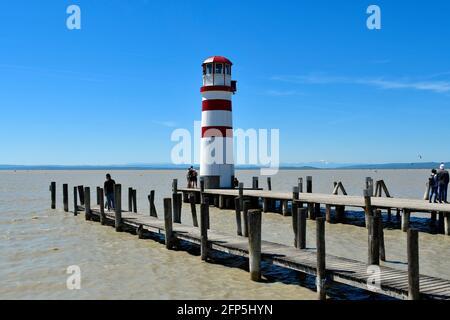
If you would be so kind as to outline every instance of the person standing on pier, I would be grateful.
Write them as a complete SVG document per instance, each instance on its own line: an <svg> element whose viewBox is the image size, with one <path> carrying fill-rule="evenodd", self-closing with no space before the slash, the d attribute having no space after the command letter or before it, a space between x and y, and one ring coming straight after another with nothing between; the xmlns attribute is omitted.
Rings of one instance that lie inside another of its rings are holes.
<svg viewBox="0 0 450 320"><path fill-rule="evenodd" d="M104 190L107 201L106 206L108 210L112 210L115 209L114 188L115 182L116 181L112 179L110 173L106 174L106 180L104 183Z"/></svg>
<svg viewBox="0 0 450 320"><path fill-rule="evenodd" d="M192 165L188 170L186 178L187 178L187 188L192 188L193 186L192 182L193 176L193 172L194 170Z"/></svg>
<svg viewBox="0 0 450 320"><path fill-rule="evenodd" d="M429 201L430 203L434 202L435 203L437 202L438 192L438 188L437 171L436 169L432 169L430 178L429 179L430 193L429 197ZM433 201L433 197L434 195L434 199Z"/></svg>
<svg viewBox="0 0 450 320"><path fill-rule="evenodd" d="M449 173L446 169L445 171L445 167L444 163L441 163L439 171L437 172L437 176L439 191L439 202L441 203L443 202L448 203L447 198L447 194L449 182Z"/></svg>

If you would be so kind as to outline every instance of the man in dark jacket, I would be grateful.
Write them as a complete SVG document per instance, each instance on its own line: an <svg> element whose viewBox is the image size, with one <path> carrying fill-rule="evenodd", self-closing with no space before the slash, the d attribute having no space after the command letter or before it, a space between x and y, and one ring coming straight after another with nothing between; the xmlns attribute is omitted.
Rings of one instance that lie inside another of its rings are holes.
<svg viewBox="0 0 450 320"><path fill-rule="evenodd" d="M115 182L112 178L111 180L111 176L108 172L108 174L106 174L106 180L104 183L104 190L107 201L107 206L106 206L108 210L111 210L115 208L114 189Z"/></svg>
<svg viewBox="0 0 450 320"><path fill-rule="evenodd" d="M439 202L441 203L443 202L448 203L447 200L447 194L449 182L449 172L445 169L445 165L442 163L439 170L438 169L437 177L439 188Z"/></svg>

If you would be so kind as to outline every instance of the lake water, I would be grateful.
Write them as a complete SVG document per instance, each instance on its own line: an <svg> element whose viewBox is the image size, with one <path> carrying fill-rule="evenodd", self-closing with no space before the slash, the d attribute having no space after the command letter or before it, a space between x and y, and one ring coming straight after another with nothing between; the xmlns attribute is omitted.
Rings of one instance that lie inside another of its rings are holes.
<svg viewBox="0 0 450 320"><path fill-rule="evenodd" d="M259 283L250 281L245 259L215 254L211 263L201 262L197 246L187 246L181 251L167 251L163 243L149 239L141 240L129 233L116 233L113 228L85 221L83 215L75 216L62 210L62 183L69 183L69 205L72 210L72 190L74 185L91 186L91 198L95 198L95 187L103 183L105 171L0 171L0 283L0 299L316 299L313 279L299 280L296 272L267 265L262 266L266 281ZM393 197L422 198L429 172L425 170L285 170L272 177L272 190L291 191L298 177L313 176L313 192L331 193L334 181L342 181L349 195L361 195L367 175L375 180L384 179ZM179 179L179 187L184 186L185 171L111 171L112 176L126 191L129 185L137 189L138 210L148 213L147 195L152 189L156 190L156 205L160 218L162 214L162 198L171 196L171 181L175 178ZM420 234L420 273L450 280L450 237L429 232L424 215L414 215L413 224L423 230ZM327 253L362 261L367 260L367 229L356 226L363 217L358 212L349 214L349 224L326 224L326 239ZM406 269L406 234L400 231L395 216L385 231L387 265L395 268ZM262 237L266 240L292 245L293 241L291 218L272 213L263 214ZM236 232L234 211L210 208L212 228L232 234ZM384 297L343 286L332 286L330 297L336 299L380 299ZM67 266L76 265L81 268L81 290L67 290ZM57 210L50 210L49 181L57 181ZM252 176L258 175L259 171L244 170L237 172L237 178L247 186L251 185ZM315 247L315 221L307 221L307 247ZM183 205L182 223L191 224L189 206ZM260 176L260 186L266 188L265 178ZM127 207L125 191L122 207Z"/></svg>

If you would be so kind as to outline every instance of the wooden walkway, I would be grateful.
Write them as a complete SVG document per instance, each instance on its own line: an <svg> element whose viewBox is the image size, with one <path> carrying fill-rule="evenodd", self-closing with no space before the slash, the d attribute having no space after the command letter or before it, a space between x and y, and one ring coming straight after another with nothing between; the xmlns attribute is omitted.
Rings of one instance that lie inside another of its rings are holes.
<svg viewBox="0 0 450 320"><path fill-rule="evenodd" d="M399 299L408 299L408 272L381 266L380 290L373 288L369 288L367 284L369 275L367 272L368 264L357 261L326 254L326 276L329 281L341 283L366 290L376 292ZM316 251L309 249L300 250L293 247L266 241L262 241L261 245L262 259L275 265L298 271L315 276L317 262ZM215 250L243 257L249 257L249 239L245 237L229 235L213 230L208 230L208 248ZM422 298L450 300L450 281L442 279L420 275L420 290ZM123 211L122 216L122 224L132 228L142 228L156 234L165 234L164 220L149 216ZM174 223L173 228L173 236L177 239L200 245L201 241L200 228ZM114 212L105 211L106 220L115 221L115 216ZM91 214L100 217L100 208L91 208ZM230 195L235 195L234 191L228 190ZM262 194L249 192L249 194ZM208 192L215 192L213 189ZM318 199L316 195L313 199ZM277 193L276 197L281 196Z"/></svg>
<svg viewBox="0 0 450 320"><path fill-rule="evenodd" d="M315 205L313 204L325 205L329 211L333 207L343 215L346 207L366 208L366 199L362 196L336 195L332 194L312 193L299 192L297 197L294 200L293 193L246 189L241 190L237 189L205 189L204 194L222 198L234 198L240 196L240 191L244 197L256 200L262 199L263 205L263 212L271 211L265 208L267 198L273 201L278 200L283 203L283 213L287 214L287 203L294 201L300 205L306 204ZM395 210L402 213L401 217L402 221L402 228L405 232L409 227L410 213L429 213L432 219L436 219L436 215L439 214L439 218L446 235L450 235L450 204L440 203L430 203L424 200L387 197L370 197L371 205L374 210L380 209L381 210ZM188 194L195 193L199 199L200 189L179 188L178 190L184 194L184 199L186 199ZM221 200L224 204L227 201Z"/></svg>

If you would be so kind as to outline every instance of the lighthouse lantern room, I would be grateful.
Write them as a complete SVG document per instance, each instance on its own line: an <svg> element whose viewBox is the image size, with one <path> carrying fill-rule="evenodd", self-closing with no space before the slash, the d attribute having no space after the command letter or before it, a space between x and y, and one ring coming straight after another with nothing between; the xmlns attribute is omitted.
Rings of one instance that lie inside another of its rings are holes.
<svg viewBox="0 0 450 320"><path fill-rule="evenodd" d="M205 60L202 65L203 71L203 85L200 90L202 95L202 110L200 156L200 177L205 181L205 188L209 189L222 188L229 188L233 187L234 174L233 151L232 104L232 96L236 91L236 81L231 80L231 74L232 62L224 57L218 56L214 56Z"/></svg>

